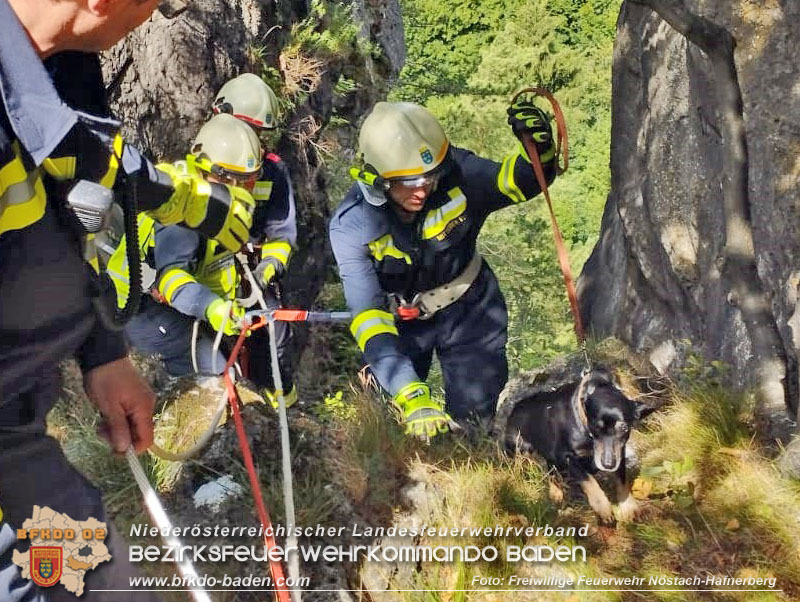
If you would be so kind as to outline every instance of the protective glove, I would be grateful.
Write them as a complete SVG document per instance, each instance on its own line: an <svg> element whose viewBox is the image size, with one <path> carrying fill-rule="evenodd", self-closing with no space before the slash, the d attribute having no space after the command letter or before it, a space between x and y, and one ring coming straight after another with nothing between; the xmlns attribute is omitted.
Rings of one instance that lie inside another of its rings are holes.
<svg viewBox="0 0 800 602"><path fill-rule="evenodd" d="M182 172L180 168L169 164L160 164L156 167L171 179L174 192L166 203L148 213L161 224L183 223L210 238L216 239L228 249L234 252L238 251L248 239L255 203L252 196L244 188L206 182L199 176Z"/></svg>
<svg viewBox="0 0 800 602"><path fill-rule="evenodd" d="M265 387L262 391L263 398L271 404L273 408L277 410L279 407L279 401L275 390L267 389ZM284 399L287 410L298 401L298 396L296 386L292 386L292 388L288 393L284 393Z"/></svg>
<svg viewBox="0 0 800 602"><path fill-rule="evenodd" d="M546 156L550 150L555 148L551 126L547 115L530 100L519 98L507 109L508 117L508 122L517 138L521 140L524 135L530 135L534 141L540 157Z"/></svg>
<svg viewBox="0 0 800 602"><path fill-rule="evenodd" d="M234 301L230 307L227 302L220 298L217 298L208 305L205 312L207 320L215 331L219 331L225 320L226 316L229 316L224 328L223 334L228 335L238 335L241 329L240 321L244 318L245 310Z"/></svg>
<svg viewBox="0 0 800 602"><path fill-rule="evenodd" d="M268 287L273 280L283 274L284 267L275 257L267 257L259 263L254 272L254 276L258 284L263 288Z"/></svg>
<svg viewBox="0 0 800 602"><path fill-rule="evenodd" d="M430 389L425 383L418 381L409 384L402 388L394 398L394 402L402 411L407 433L422 438L429 439L440 433L447 433L449 429L450 416L444 412L443 405L433 400L430 395Z"/></svg>

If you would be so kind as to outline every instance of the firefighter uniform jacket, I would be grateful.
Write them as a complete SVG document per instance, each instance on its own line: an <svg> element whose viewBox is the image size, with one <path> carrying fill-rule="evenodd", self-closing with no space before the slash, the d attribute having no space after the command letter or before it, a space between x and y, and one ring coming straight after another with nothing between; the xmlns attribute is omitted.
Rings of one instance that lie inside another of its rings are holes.
<svg viewBox="0 0 800 602"><path fill-rule="evenodd" d="M57 206L64 202L64 189L58 183L86 179L113 187L120 171L138 178L152 193L141 209L157 208L172 195L171 179L161 174L134 149L123 146L116 121L93 116L72 108L83 93L56 87L7 0L0 0L0 502L6 515L1 519L17 526L31 516L33 504L46 505L82 521L87 514L105 521L99 492L69 466L57 443L45 435L44 416L58 397L59 361L76 355L84 372L124 356L127 351L120 333L107 331L96 317L91 301L92 269L83 260L81 239L58 215ZM27 581L14 579L14 566L8 562L14 540L6 524L0 521L0 600L34 600L42 594ZM62 86L83 87L83 70L56 78ZM126 563L112 536L107 543L122 560L113 570L120 575ZM91 82L95 90L103 88L101 80ZM101 568L95 575L112 574ZM60 92L74 104L63 102ZM101 587L111 581L96 581Z"/></svg>
<svg viewBox="0 0 800 602"><path fill-rule="evenodd" d="M256 204L251 231L250 243L262 245L261 258L273 258L279 275L286 269L292 249L296 246L297 234L295 198L288 167L277 154L268 153L263 162L261 175L254 188L253 193Z"/></svg>
<svg viewBox="0 0 800 602"><path fill-rule="evenodd" d="M419 292L430 290L452 281L463 272L476 252L476 240L487 216L493 211L528 200L541 192L530 165L520 152L508 156L500 163L481 158L464 149L451 148L448 168L412 224L400 222L390 202L379 207L368 203L358 185L352 186L330 222L330 238L344 288L347 303L354 316L351 331L378 381L392 396L409 383L420 380L409 357L403 353L393 315L387 311L387 294L397 294L409 301ZM554 161L552 156L542 156L548 178L554 178ZM422 321L417 327L424 328Z"/></svg>
<svg viewBox="0 0 800 602"><path fill-rule="evenodd" d="M161 226L156 224L152 244L153 267L156 271L156 287L167 303L182 313L203 320L207 306L218 297L228 300L235 298L238 281L233 254L222 245L194 231L181 226ZM272 258L283 270L287 265L292 248L296 243L295 201L287 167L276 155L268 155L264 162L261 175L254 188L253 195L257 203L251 228L251 242L262 245L261 258ZM118 259L124 259L124 252Z"/></svg>

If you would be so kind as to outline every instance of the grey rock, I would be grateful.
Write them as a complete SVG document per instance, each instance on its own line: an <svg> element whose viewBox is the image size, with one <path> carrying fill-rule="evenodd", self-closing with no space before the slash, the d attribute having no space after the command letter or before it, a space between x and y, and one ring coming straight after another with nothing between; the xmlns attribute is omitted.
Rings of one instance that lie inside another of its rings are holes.
<svg viewBox="0 0 800 602"><path fill-rule="evenodd" d="M744 105L742 113L749 157L749 210L758 276L770 319L779 334L775 352L785 365L770 367L769 358L755 356L753 341L725 271L725 200L722 195L725 116L716 92L718 85L708 56L649 9L628 0L620 13L613 65L612 136L611 161L612 185L602 222L600 238L578 281L584 323L597 337L615 335L639 351L654 351L661 370L676 359L662 352L686 338L709 359L720 359L731 365L730 378L733 386L752 386L768 377L787 375L783 385L789 403L797 404L798 296L800 253L800 103L796 102L800 77L795 51L800 40L800 4L774 1L744 5L711 0L685 0L686 9L729 31L736 42L734 58ZM762 408L777 424L785 406Z"/></svg>
<svg viewBox="0 0 800 602"><path fill-rule="evenodd" d="M779 469L783 475L795 479L800 480L800 437L794 437L786 447L778 462Z"/></svg>

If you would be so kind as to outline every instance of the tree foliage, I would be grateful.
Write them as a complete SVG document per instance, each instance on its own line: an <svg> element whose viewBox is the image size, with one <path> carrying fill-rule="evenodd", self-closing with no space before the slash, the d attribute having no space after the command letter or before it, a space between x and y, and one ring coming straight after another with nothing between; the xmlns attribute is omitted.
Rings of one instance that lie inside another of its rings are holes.
<svg viewBox="0 0 800 602"><path fill-rule="evenodd" d="M484 3L468 0L404 0L408 59L391 99L424 103L439 119L452 141L494 161L515 150L517 143L506 124L506 109L515 91L528 86L545 86L557 96L567 119L570 149L570 168L552 187L556 214L570 250L573 271L577 274L597 239L602 212L610 185L609 160L610 132L610 79L613 38L621 0L492 0ZM571 317L556 259L544 200L540 196L532 202L491 216L478 243L498 276L509 307L509 355L512 371L545 363L556 354L575 348Z"/></svg>

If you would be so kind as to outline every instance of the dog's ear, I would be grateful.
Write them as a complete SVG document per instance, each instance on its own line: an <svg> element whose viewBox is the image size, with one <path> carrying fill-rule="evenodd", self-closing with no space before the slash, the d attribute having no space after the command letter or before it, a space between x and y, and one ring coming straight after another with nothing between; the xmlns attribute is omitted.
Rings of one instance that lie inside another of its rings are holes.
<svg viewBox="0 0 800 602"><path fill-rule="evenodd" d="M640 420L644 418L653 412L656 408L642 402L638 401L633 401L635 408L635 416L636 420Z"/></svg>

